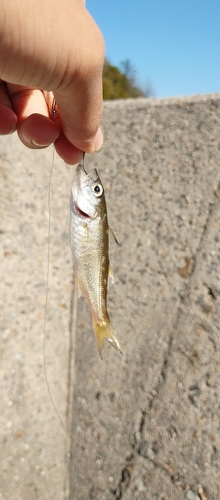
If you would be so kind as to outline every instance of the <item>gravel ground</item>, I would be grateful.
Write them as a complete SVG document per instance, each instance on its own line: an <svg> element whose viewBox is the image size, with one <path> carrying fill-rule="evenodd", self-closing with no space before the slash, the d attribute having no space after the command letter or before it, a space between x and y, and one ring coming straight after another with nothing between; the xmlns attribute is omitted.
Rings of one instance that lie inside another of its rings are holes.
<svg viewBox="0 0 220 500"><path fill-rule="evenodd" d="M220 456L219 412L220 390L220 342L219 338L220 294L219 274L220 268L220 94L162 100L143 99L106 102L103 123L105 143L102 151L93 157L86 157L86 168L96 167L105 187L110 224L120 243L111 242L111 260L117 284L109 289L109 312L123 351L123 357L107 345L103 362L98 357L87 304L83 298L78 299L76 329L75 322L74 276L69 245L69 193L74 171L55 156L51 193L51 241L49 302L46 336L46 358L44 364L43 347L48 236L48 182L53 150L29 151L13 136L0 138L0 170L1 182L0 215L1 266L0 301L0 444L0 500L56 500L67 498L74 500L94 499L99 500L217 500L220 496ZM44 373L45 365L48 378L53 404L49 395Z"/></svg>

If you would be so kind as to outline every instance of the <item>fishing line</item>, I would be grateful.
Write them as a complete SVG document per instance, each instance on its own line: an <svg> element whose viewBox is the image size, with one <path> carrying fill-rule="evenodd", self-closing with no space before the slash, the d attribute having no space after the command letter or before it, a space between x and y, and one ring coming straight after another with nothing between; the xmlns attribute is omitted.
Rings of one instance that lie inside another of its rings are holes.
<svg viewBox="0 0 220 500"><path fill-rule="evenodd" d="M49 283L50 265L51 243L51 186L52 176L54 164L54 155L55 157L54 146L53 149L51 167L49 173L48 198L48 233L47 237L48 241L47 250L47 257L46 280L46 284L45 307L44 321L43 334L43 354L44 374L47 388L50 399L56 413L63 427L65 428L65 424L62 419L57 408L52 395L49 383L46 366L46 341L47 319L49 299Z"/></svg>
<svg viewBox="0 0 220 500"><path fill-rule="evenodd" d="M47 250L47 259L46 280L46 284L45 307L44 319L43 334L43 361L44 375L48 392L52 403L57 414L58 414L55 404L53 400L51 392L47 375L46 366L46 335L47 319L47 315L49 299L49 283L50 261L50 243L51 221L51 204L50 200L51 196L51 184L52 174L54 163L54 147L53 149L51 167L49 173L48 197L48 232L47 237L48 241ZM47 498L49 499L49 496L46 483L45 482ZM57 416L61 419L60 415Z"/></svg>
<svg viewBox="0 0 220 500"><path fill-rule="evenodd" d="M48 242L47 249L46 287L44 323L43 330L43 355L44 373L48 394L57 416L63 428L66 432L65 449L65 453L67 464L66 476L64 480L65 497L70 499L70 466L72 442L73 435L71 431L72 427L74 391L75 365L75 343L76 333L77 311L78 291L74 272L73 281L74 284L70 302L69 338L69 353L68 362L67 385L66 410L66 423L62 418L57 408L51 391L47 373L46 362L46 343L47 321L49 302L50 267L51 243L51 187L53 170L54 166L55 150L53 145L53 149L51 165L49 173L48 193L48 233L47 238ZM52 120L56 115L56 104L54 98L51 114Z"/></svg>
<svg viewBox="0 0 220 500"><path fill-rule="evenodd" d="M48 199L48 227L47 242L48 240L47 249L47 257L46 280L46 284L45 307L44 319L43 334L43 356L44 374L47 388L50 399L58 418L61 423L63 428L66 430L66 425L61 416L57 408L51 392L50 386L47 373L46 364L46 341L47 321L49 298L50 261L51 249L51 186L53 170L54 167L55 149L53 145L52 159L49 174L49 180L47 197ZM56 102L54 97L53 99L51 113L51 117L53 122L57 112L56 109Z"/></svg>

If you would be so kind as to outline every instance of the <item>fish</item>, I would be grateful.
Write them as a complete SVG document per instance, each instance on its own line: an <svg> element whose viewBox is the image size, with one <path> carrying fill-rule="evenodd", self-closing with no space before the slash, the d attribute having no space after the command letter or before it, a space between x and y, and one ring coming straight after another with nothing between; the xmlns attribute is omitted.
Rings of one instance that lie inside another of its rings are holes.
<svg viewBox="0 0 220 500"><path fill-rule="evenodd" d="M119 352L122 352L117 338L113 330L107 308L107 299L108 283L109 277L113 277L109 260L109 238L110 228L108 224L107 210L103 185L95 168L91 172L87 174L84 167L84 157L77 167L71 190L70 201L70 237L73 262L75 269L76 279L80 292L88 302L92 318L92 324L96 339L99 355L103 359L103 351L106 340Z"/></svg>

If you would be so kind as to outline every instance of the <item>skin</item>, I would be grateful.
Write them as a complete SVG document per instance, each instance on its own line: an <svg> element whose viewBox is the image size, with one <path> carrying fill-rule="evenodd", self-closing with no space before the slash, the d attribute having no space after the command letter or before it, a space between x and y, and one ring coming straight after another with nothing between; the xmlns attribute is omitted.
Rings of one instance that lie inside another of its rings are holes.
<svg viewBox="0 0 220 500"><path fill-rule="evenodd" d="M104 44L102 35L94 21L80 0L39 0L35 1L25 0L0 0L0 134L9 134L16 130L21 141L29 148L42 148L54 143L56 150L66 163L71 164L77 163L82 158L82 151L93 153L101 148L103 139L100 125L102 114L102 70L104 59ZM51 113L53 101L53 93L56 101L56 114L53 120Z"/></svg>

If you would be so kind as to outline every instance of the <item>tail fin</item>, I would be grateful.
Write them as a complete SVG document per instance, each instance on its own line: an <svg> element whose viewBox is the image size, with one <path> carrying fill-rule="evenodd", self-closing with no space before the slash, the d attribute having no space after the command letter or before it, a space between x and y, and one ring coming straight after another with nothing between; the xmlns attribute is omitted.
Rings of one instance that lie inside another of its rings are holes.
<svg viewBox="0 0 220 500"><path fill-rule="evenodd" d="M113 347L122 354L119 343L113 331L109 318L105 321L101 322L93 321L93 328L95 333L97 344L98 349L101 359L103 359L102 356L103 349L105 344L105 341L108 340Z"/></svg>

